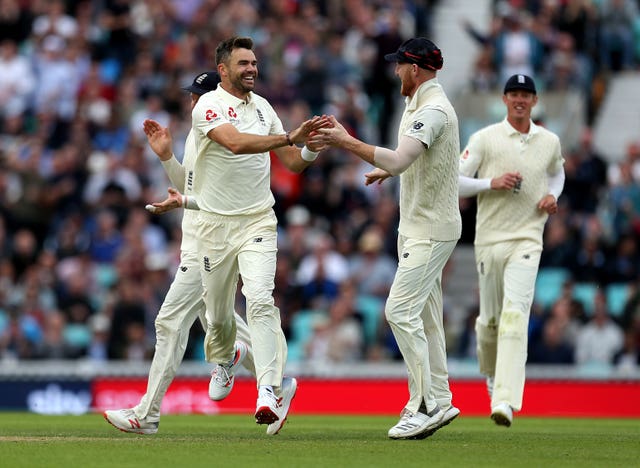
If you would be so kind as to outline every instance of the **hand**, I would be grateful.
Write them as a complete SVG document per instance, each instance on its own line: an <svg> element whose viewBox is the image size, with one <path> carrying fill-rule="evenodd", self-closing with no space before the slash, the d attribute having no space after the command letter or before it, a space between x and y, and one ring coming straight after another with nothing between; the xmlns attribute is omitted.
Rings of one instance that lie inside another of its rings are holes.
<svg viewBox="0 0 640 468"><path fill-rule="evenodd" d="M173 153L172 150L172 138L168 128L164 128L157 122L150 119L146 119L143 124L143 130L147 137L149 145L162 161L166 161L171 159Z"/></svg>
<svg viewBox="0 0 640 468"><path fill-rule="evenodd" d="M375 168L375 169L365 174L365 186L371 185L377 181L378 184L381 184L385 180L391 176L391 174L384 170L379 168Z"/></svg>
<svg viewBox="0 0 640 468"><path fill-rule="evenodd" d="M315 116L311 119L304 122L296 129L290 132L289 137L293 143L306 143L311 133L312 133L320 129L332 125L326 115L322 116Z"/></svg>
<svg viewBox="0 0 640 468"><path fill-rule="evenodd" d="M327 146L323 144L322 145L319 141L312 139L317 135L317 131L314 131L309 134L309 138L306 140L305 145L309 150L316 153L321 151L327 148Z"/></svg>
<svg viewBox="0 0 640 468"><path fill-rule="evenodd" d="M520 183L523 179L519 172L508 172L499 177L491 179L491 190L513 190L516 185Z"/></svg>
<svg viewBox="0 0 640 468"><path fill-rule="evenodd" d="M344 126L338 122L334 115L332 115L328 118L331 125L327 127L320 128L311 139L313 144L329 146L341 146L341 143L347 140L350 136Z"/></svg>
<svg viewBox="0 0 640 468"><path fill-rule="evenodd" d="M546 211L549 214L553 214L557 213L558 209L557 202L556 198L551 194L547 194L547 195L543 197L540 201L537 206L538 209Z"/></svg>
<svg viewBox="0 0 640 468"><path fill-rule="evenodd" d="M146 205L145 208L148 211L154 214L162 214L182 206L182 195L179 191L175 189L170 187L168 190L169 195L164 201L160 202L155 202L151 204Z"/></svg>

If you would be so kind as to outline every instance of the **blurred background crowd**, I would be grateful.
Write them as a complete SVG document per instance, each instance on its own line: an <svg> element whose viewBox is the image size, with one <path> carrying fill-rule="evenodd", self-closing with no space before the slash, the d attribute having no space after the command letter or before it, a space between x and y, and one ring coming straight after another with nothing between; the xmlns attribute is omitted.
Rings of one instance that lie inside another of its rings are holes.
<svg viewBox="0 0 640 468"><path fill-rule="evenodd" d="M0 0L0 359L147 360L154 353L154 319L179 262L181 212L155 217L144 211L144 204L164 199L169 181L143 135L142 120L151 117L172 130L178 159L190 125L189 100L182 88L200 72L214 68L214 50L219 41L237 33L254 38L260 74L256 91L270 100L288 129L314 114L333 114L358 137L374 144L394 146L395 116L403 104L392 67L382 59L409 36L432 36L434 11L447 0L94 0ZM614 162L594 149L591 126L613 75L640 69L640 20L637 0L515 0L490 3L491 21L483 29L462 18L452 34L469 35L477 45L477 55L466 86L478 93L500 92L506 77L516 72L534 75L541 91L576 90L583 98L587 115L578 144L563 147L567 179L558 214L548 220L538 288L531 321L529 362L551 364L596 364L636 370L640 364L640 141L628 141L626 158ZM384 302L396 269L397 179L376 187L364 187L363 174L370 168L351 155L333 149L325 152L301 176L289 172L272 159L272 183L280 229L275 295L290 346L290 361L328 362L397 361L401 358L383 316ZM450 358L475 359L473 321L477 313L476 290L446 288L445 317ZM465 229L458 249L470 248L473 238L475 207L473 200L460 200ZM202 361L202 328L195 323L186 358ZM452 296L470 296L472 305L461 311L448 306ZM447 285L470 263L448 267ZM242 314L244 305L239 294L237 308Z"/></svg>

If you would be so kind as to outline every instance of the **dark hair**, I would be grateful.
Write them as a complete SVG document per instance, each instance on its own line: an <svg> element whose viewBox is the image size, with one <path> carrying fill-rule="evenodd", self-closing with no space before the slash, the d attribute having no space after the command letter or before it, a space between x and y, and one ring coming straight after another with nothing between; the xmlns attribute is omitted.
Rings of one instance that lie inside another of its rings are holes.
<svg viewBox="0 0 640 468"><path fill-rule="evenodd" d="M216 65L227 62L233 50L238 48L242 48L252 50L253 48L253 40L248 37L244 37L234 36L221 42L220 42L216 49Z"/></svg>

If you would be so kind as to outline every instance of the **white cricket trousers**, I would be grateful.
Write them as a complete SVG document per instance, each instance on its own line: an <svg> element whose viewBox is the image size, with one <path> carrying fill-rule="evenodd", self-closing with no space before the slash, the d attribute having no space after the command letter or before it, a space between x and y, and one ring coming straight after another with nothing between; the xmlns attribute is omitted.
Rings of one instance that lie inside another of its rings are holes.
<svg viewBox="0 0 640 468"><path fill-rule="evenodd" d="M273 296L277 249L277 220L273 209L256 215L225 216L200 211L196 223L202 278L205 290L208 328L205 340L205 356L208 361L214 363L226 363L232 358L236 324L232 312L236 294L238 273L242 279L242 292L246 300L246 315L250 333L258 385L281 386L287 354L286 340L282 330L279 309L275 306Z"/></svg>
<svg viewBox="0 0 640 468"><path fill-rule="evenodd" d="M475 246L476 265L479 278L480 308L479 315L476 321L477 348L480 371L485 375L494 377L494 385L491 403L492 408L501 403L507 403L516 411L521 410L525 380L525 369L527 357L528 329L530 310L534 297L535 285L542 247L531 240L502 242L490 245Z"/></svg>
<svg viewBox="0 0 640 468"><path fill-rule="evenodd" d="M443 316L442 289L441 282L443 269L458 241L438 241L408 238L400 235L398 239L399 264L385 308L385 315L393 333L408 369L409 400L404 408L415 413L424 405L429 413L437 406L445 408L451 405L451 393L449 388Z"/></svg>
<svg viewBox="0 0 640 468"><path fill-rule="evenodd" d="M191 327L198 316L206 331L205 304L203 298L203 288L200 273L198 255L194 252L182 251L179 267L155 321L156 335L155 351L149 373L147 389L139 404L133 409L138 418L146 418L150 421L159 421L162 401L170 384L173 380L185 353ZM239 315L235 314L238 338L251 346L249 330L245 322ZM249 352L242 365L255 375L252 353Z"/></svg>

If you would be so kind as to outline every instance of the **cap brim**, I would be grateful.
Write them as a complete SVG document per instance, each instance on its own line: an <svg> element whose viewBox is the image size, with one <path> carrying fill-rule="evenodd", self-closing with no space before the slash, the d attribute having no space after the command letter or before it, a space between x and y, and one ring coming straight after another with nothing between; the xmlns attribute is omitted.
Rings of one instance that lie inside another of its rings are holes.
<svg viewBox="0 0 640 468"><path fill-rule="evenodd" d="M385 60L389 62L399 62L406 61L406 58L400 54L396 52L395 53L387 54L384 57Z"/></svg>
<svg viewBox="0 0 640 468"><path fill-rule="evenodd" d="M522 86L514 86L508 88L504 90L504 95L508 92L515 91L523 91L531 93L535 95L537 94L536 90Z"/></svg>
<svg viewBox="0 0 640 468"><path fill-rule="evenodd" d="M192 85L184 87L181 89L195 94L202 95L208 92L210 90L206 90L204 89Z"/></svg>

